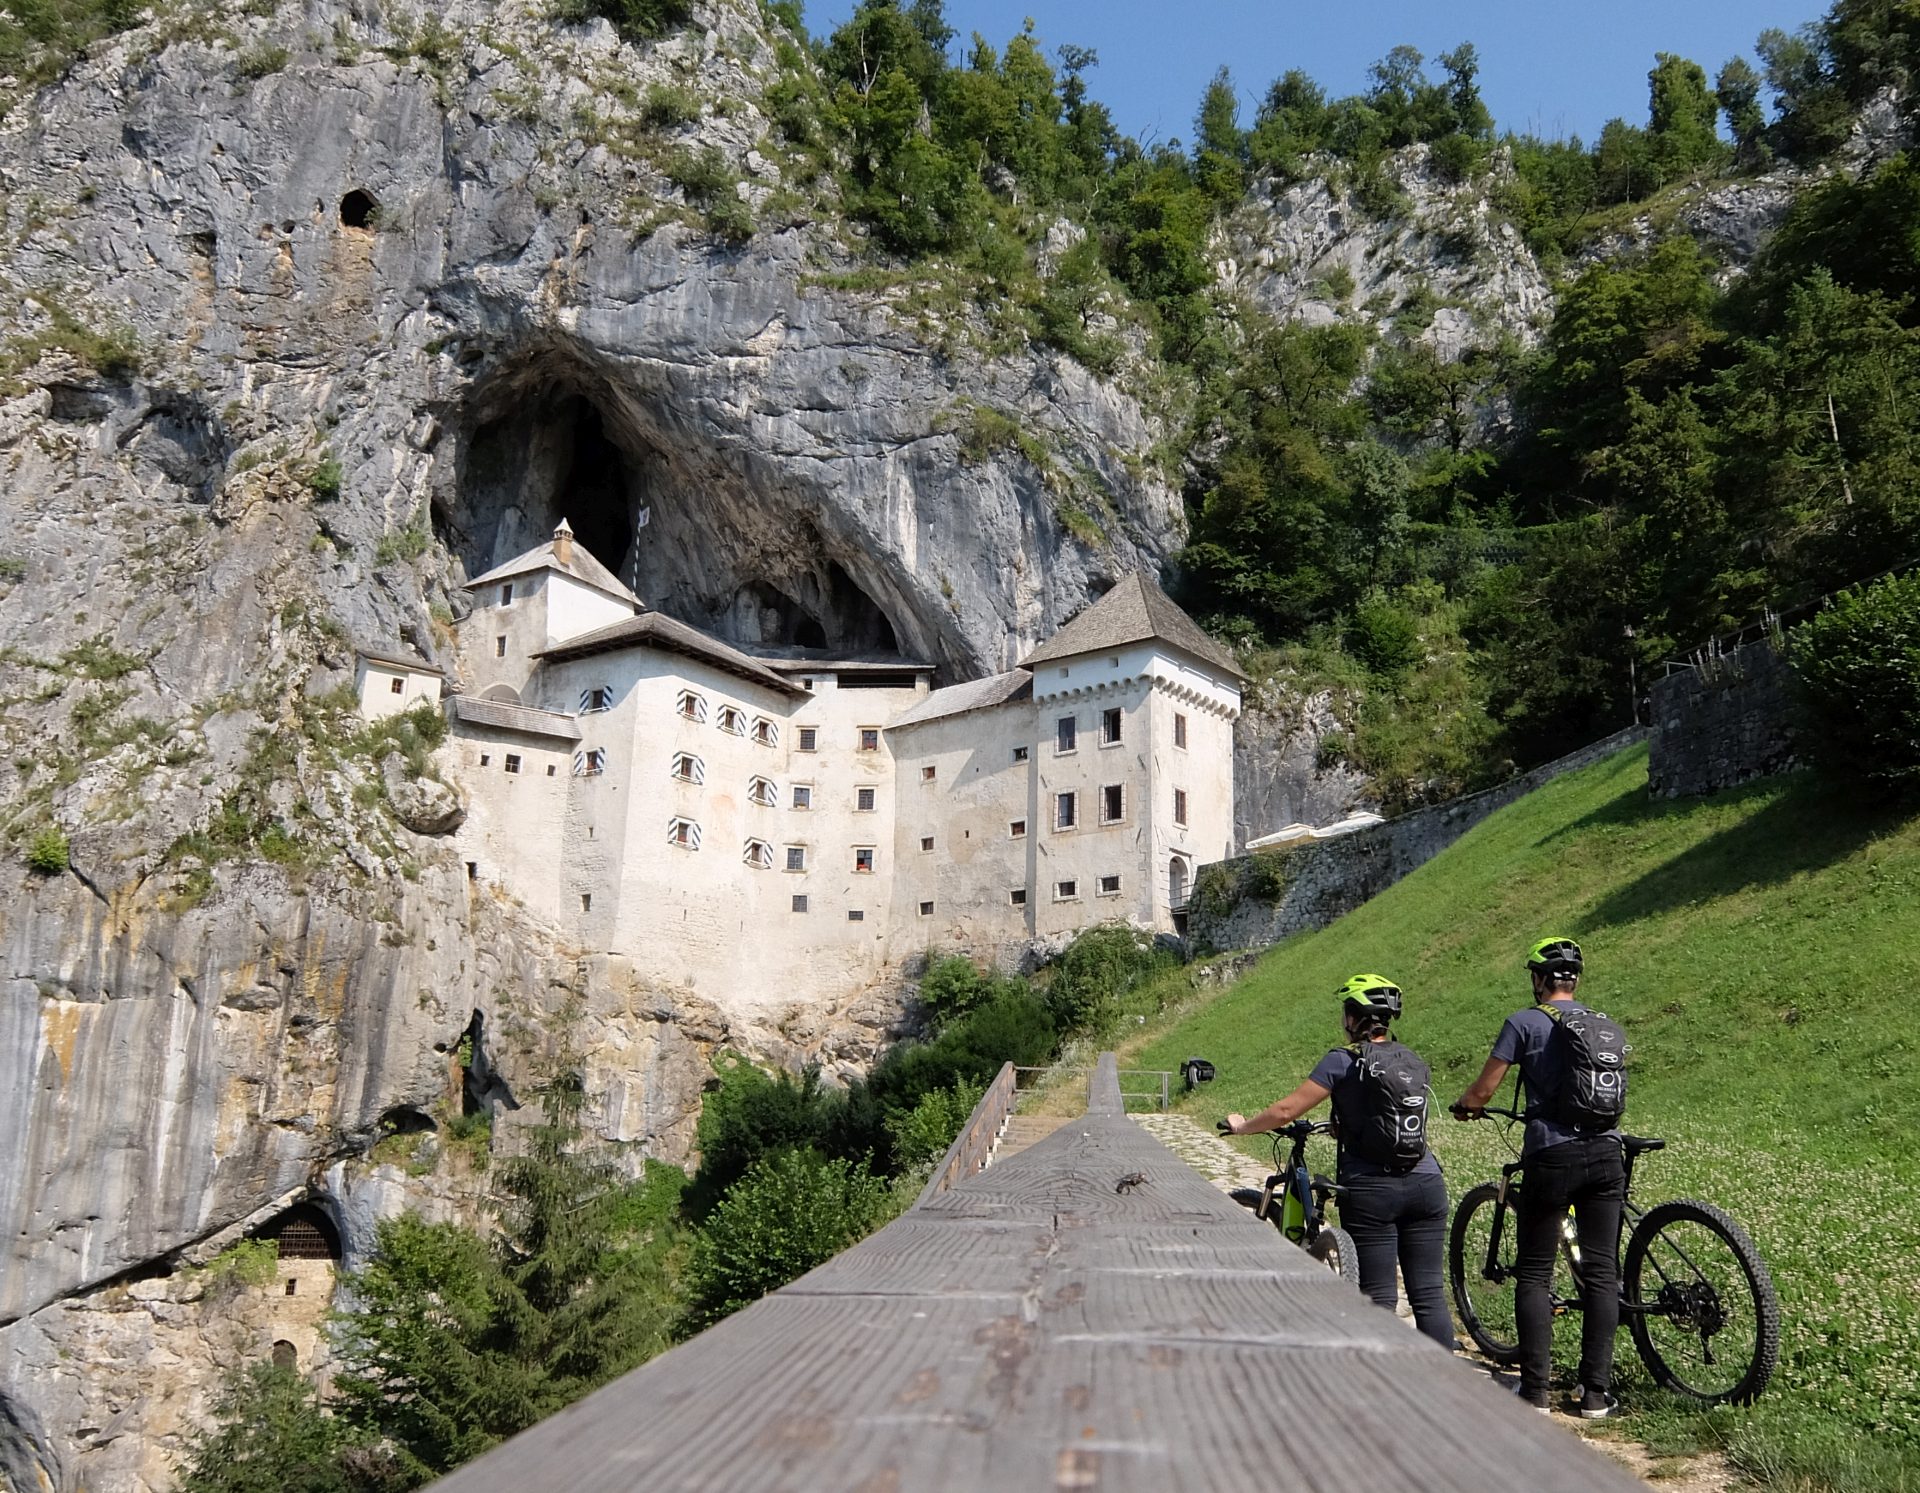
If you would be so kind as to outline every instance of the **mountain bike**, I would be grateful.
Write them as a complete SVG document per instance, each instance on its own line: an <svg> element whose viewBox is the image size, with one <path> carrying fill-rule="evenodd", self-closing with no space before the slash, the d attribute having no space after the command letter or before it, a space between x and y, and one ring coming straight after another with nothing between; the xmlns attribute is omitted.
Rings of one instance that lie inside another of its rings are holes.
<svg viewBox="0 0 1920 1493"><path fill-rule="evenodd" d="M1626 1246L1620 1270L1621 1314L1639 1354L1656 1384L1702 1403L1750 1403L1764 1390L1777 1361L1780 1319L1778 1302L1768 1269L1743 1228L1721 1209L1707 1202L1682 1198L1643 1209L1630 1196L1637 1157L1666 1148L1664 1139L1622 1137L1628 1192L1621 1234ZM1469 1336L1486 1356L1509 1367L1520 1360L1515 1308L1515 1198L1524 1187L1524 1163L1518 1159L1501 1167L1501 1179L1470 1188L1454 1210L1447 1267L1454 1304ZM1581 1309L1581 1259L1571 1211L1564 1222L1550 1290L1554 1316ZM1518 1110L1487 1108L1482 1113L1517 1122L1525 1118Z"/></svg>
<svg viewBox="0 0 1920 1493"><path fill-rule="evenodd" d="M1300 1119L1271 1132L1274 1170L1261 1189L1237 1188L1229 1196L1273 1224L1286 1238L1357 1288L1360 1282L1358 1256L1351 1236L1343 1229L1326 1221L1325 1206L1328 1199L1344 1196L1345 1189L1324 1176L1311 1174L1305 1162L1306 1143L1309 1136L1332 1133L1331 1124ZM1291 1155L1282 1161L1282 1142L1292 1141ZM1216 1125L1221 1134L1229 1134L1224 1121Z"/></svg>

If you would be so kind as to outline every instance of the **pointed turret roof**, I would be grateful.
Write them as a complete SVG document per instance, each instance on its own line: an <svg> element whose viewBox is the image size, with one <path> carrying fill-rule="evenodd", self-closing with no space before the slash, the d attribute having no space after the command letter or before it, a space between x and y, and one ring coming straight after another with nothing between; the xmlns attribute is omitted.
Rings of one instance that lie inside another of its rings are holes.
<svg viewBox="0 0 1920 1493"><path fill-rule="evenodd" d="M1079 655L1106 651L1154 639L1163 642L1243 682L1247 677L1226 649L1213 640L1144 572L1135 571L1123 577L1112 589L1089 605L1021 661L1023 668Z"/></svg>
<svg viewBox="0 0 1920 1493"><path fill-rule="evenodd" d="M567 575L573 579L638 607L643 605L631 590L575 540L570 526L563 517L550 541L511 560L466 583L466 589L473 589L538 570L551 569Z"/></svg>

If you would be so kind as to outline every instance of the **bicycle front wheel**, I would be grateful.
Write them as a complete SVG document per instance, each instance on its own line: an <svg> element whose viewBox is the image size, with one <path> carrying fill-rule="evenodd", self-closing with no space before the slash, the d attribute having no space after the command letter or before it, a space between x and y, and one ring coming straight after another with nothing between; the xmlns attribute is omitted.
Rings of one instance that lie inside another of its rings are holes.
<svg viewBox="0 0 1920 1493"><path fill-rule="evenodd" d="M1484 1183L1469 1190L1462 1198L1454 1214L1449 1238L1448 1267L1452 1297L1462 1326L1482 1354L1505 1366L1516 1363L1519 1357L1514 1278L1516 1219L1511 1209L1506 1209L1497 1256L1489 1262L1489 1242L1496 1219L1503 1209L1496 1183Z"/></svg>
<svg viewBox="0 0 1920 1493"><path fill-rule="evenodd" d="M1360 1285L1360 1273L1357 1251L1350 1234L1342 1228L1324 1224L1305 1246L1310 1256L1324 1264L1342 1279L1358 1289Z"/></svg>
<svg viewBox="0 0 1920 1493"><path fill-rule="evenodd" d="M1623 1298L1634 1344L1655 1381L1669 1390L1706 1403L1750 1403L1765 1389L1778 1357L1779 1307L1768 1269L1741 1226L1716 1206L1693 1199L1660 1203L1643 1216L1631 1235L1623 1271Z"/></svg>

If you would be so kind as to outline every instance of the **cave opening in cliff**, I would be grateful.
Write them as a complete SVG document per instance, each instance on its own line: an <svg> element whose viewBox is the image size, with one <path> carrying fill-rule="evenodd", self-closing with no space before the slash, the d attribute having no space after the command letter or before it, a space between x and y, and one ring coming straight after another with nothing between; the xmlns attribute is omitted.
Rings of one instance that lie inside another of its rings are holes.
<svg viewBox="0 0 1920 1493"><path fill-rule="evenodd" d="M298 1203L274 1216L257 1231L257 1238L275 1244L279 1259L323 1259L338 1262L343 1254L338 1230L324 1209L310 1202Z"/></svg>
<svg viewBox="0 0 1920 1493"><path fill-rule="evenodd" d="M831 533L821 522L822 500L750 444L717 437L696 402L646 394L569 352L548 348L485 379L453 417L452 461L439 469L431 508L437 533L467 577L484 573L546 543L563 518L583 549L652 608L748 649L820 655L897 656L911 605L859 537Z"/></svg>

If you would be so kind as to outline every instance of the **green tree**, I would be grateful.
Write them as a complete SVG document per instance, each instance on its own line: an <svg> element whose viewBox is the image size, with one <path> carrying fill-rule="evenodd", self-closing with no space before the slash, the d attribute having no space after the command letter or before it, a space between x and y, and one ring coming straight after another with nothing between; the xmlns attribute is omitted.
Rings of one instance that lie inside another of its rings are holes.
<svg viewBox="0 0 1920 1493"><path fill-rule="evenodd" d="M1920 790L1920 575L1888 578L1857 590L1843 591L1828 608L1791 633L1789 653L1812 727L1805 739L1820 766L1844 780L1862 779L1906 796Z"/></svg>
<svg viewBox="0 0 1920 1493"><path fill-rule="evenodd" d="M325 1411L316 1387L292 1371L266 1363L228 1372L213 1405L211 1426L189 1437L180 1462L181 1493L388 1493L414 1486L374 1436Z"/></svg>
<svg viewBox="0 0 1920 1493"><path fill-rule="evenodd" d="M1745 169L1761 169L1770 161L1772 152L1767 142L1765 113L1760 103L1761 77L1744 58L1735 57L1722 66L1715 79L1714 92L1732 138L1738 163Z"/></svg>
<svg viewBox="0 0 1920 1493"><path fill-rule="evenodd" d="M1593 184L1595 201L1603 205L1638 201L1649 195L1658 187L1660 179L1653 161L1651 146L1645 131L1617 118L1606 121L1593 153Z"/></svg>
<svg viewBox="0 0 1920 1493"><path fill-rule="evenodd" d="M1656 54L1656 64L1649 74L1650 120L1647 132L1651 169L1660 184L1674 181L1722 161L1726 152L1715 131L1719 105L1700 66L1686 58L1664 52Z"/></svg>
<svg viewBox="0 0 1920 1493"><path fill-rule="evenodd" d="M1195 120L1194 173L1201 190L1218 202L1237 200L1244 191L1247 136L1238 125L1238 98L1227 67L1220 67L1205 90Z"/></svg>
<svg viewBox="0 0 1920 1493"><path fill-rule="evenodd" d="M866 1235L886 1219L892 1203L887 1186L862 1164L827 1158L808 1148L787 1148L758 1159L728 1191L700 1231L690 1263L691 1321L696 1327L709 1325L812 1269Z"/></svg>
<svg viewBox="0 0 1920 1493"><path fill-rule="evenodd" d="M569 1074L549 1084L528 1152L500 1167L501 1228L491 1241L452 1224L429 1224L411 1215L381 1222L369 1266L353 1278L354 1307L337 1321L338 1374L334 1387L348 1423L390 1445L410 1482L438 1476L636 1365L668 1344L674 1321L681 1242L672 1223L684 1179L675 1168L650 1163L644 1182L621 1183L609 1160L579 1147L580 1086Z"/></svg>
<svg viewBox="0 0 1920 1493"><path fill-rule="evenodd" d="M1270 171L1287 183L1298 178L1307 157L1327 147L1330 120L1325 92L1304 72L1294 68L1272 84L1259 109L1249 141L1249 156L1253 167Z"/></svg>

